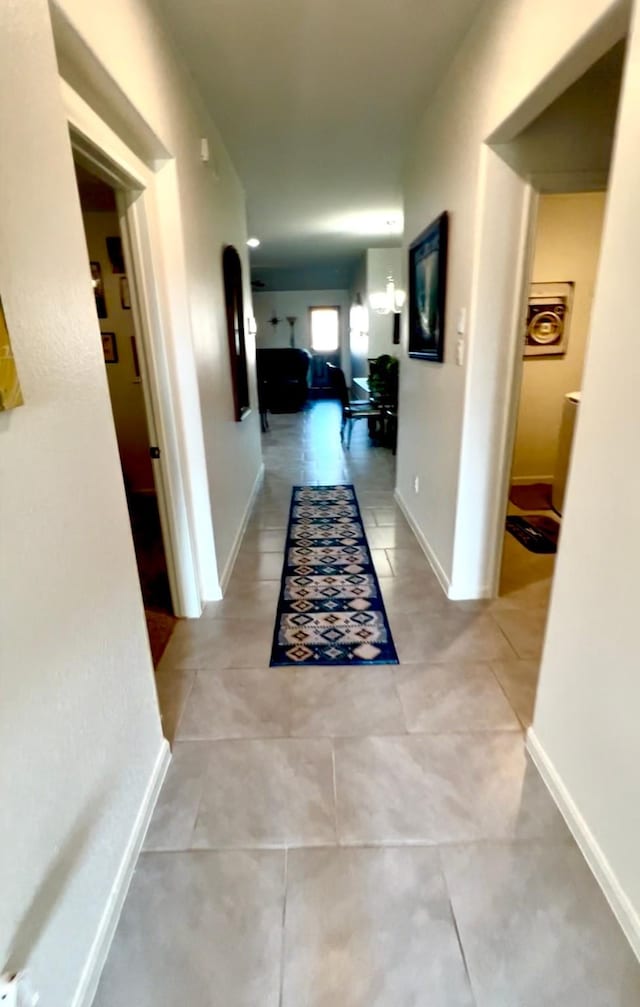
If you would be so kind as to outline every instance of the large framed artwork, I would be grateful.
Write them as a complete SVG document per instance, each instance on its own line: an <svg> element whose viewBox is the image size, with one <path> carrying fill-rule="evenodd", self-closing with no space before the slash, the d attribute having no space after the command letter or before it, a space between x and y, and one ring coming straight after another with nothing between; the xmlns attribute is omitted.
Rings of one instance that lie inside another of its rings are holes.
<svg viewBox="0 0 640 1007"><path fill-rule="evenodd" d="M417 237L409 247L409 327L408 356L414 358L442 362L444 358L444 346L448 227L448 215L445 211Z"/></svg>

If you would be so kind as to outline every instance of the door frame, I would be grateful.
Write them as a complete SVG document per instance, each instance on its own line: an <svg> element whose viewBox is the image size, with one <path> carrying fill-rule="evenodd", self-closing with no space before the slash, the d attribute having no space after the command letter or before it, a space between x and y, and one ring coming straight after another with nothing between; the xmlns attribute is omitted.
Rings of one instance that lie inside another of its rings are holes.
<svg viewBox="0 0 640 1007"><path fill-rule="evenodd" d="M196 618L202 614L200 580L181 468L178 433L176 428L170 372L165 350L165 338L157 279L159 274L149 233L149 218L153 211L155 175L151 168L141 161L66 82L60 77L61 92L73 151L78 160L115 190L125 263L129 280L146 418L150 444L159 447L160 458L151 459L174 614L179 617Z"/></svg>
<svg viewBox="0 0 640 1007"><path fill-rule="evenodd" d="M510 337L511 364L507 373L506 406L502 442L499 453L498 496L498 505L495 512L495 538L496 546L490 580L490 597L499 597L505 537L504 527L508 510L510 486L524 371L524 336L530 283L533 270L540 192L530 181L526 184L523 211L521 253L514 271L514 281L517 292L516 326Z"/></svg>

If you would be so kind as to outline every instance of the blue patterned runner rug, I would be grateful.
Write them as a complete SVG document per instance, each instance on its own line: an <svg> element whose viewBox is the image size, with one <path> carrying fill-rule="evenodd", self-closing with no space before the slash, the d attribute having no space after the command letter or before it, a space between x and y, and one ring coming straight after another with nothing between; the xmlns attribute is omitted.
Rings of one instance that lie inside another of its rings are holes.
<svg viewBox="0 0 640 1007"><path fill-rule="evenodd" d="M365 535L354 488L347 485L334 486L302 486L293 488L281 587L270 666L376 664L397 664L398 660L383 604L380 588Z"/></svg>

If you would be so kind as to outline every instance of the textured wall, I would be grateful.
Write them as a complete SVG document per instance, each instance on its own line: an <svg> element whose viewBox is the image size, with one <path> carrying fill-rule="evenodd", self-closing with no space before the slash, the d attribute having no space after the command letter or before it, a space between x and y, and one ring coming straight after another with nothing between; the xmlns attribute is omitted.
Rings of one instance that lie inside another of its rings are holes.
<svg viewBox="0 0 640 1007"><path fill-rule="evenodd" d="M48 9L44 0L12 0L2 7L0 117L4 151L0 163L0 285L24 392L25 406L0 418L0 792L3 798L0 819L0 968L11 951L14 966L29 965L43 1005L69 1007L162 744L153 676L94 303L68 135L60 99Z"/></svg>

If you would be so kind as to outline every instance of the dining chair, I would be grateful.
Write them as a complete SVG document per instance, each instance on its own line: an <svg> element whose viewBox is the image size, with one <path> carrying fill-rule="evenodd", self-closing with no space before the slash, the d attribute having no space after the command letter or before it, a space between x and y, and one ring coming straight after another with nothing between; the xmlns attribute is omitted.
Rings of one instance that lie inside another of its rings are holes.
<svg viewBox="0 0 640 1007"><path fill-rule="evenodd" d="M346 432L346 448L350 447L354 422L359 419L369 420L374 419L381 420L383 414L380 408L372 404L370 400L352 400L349 395L344 372L340 367L327 363L327 368L331 387L339 399L342 407L342 417L340 434L341 442L345 444L345 430Z"/></svg>

